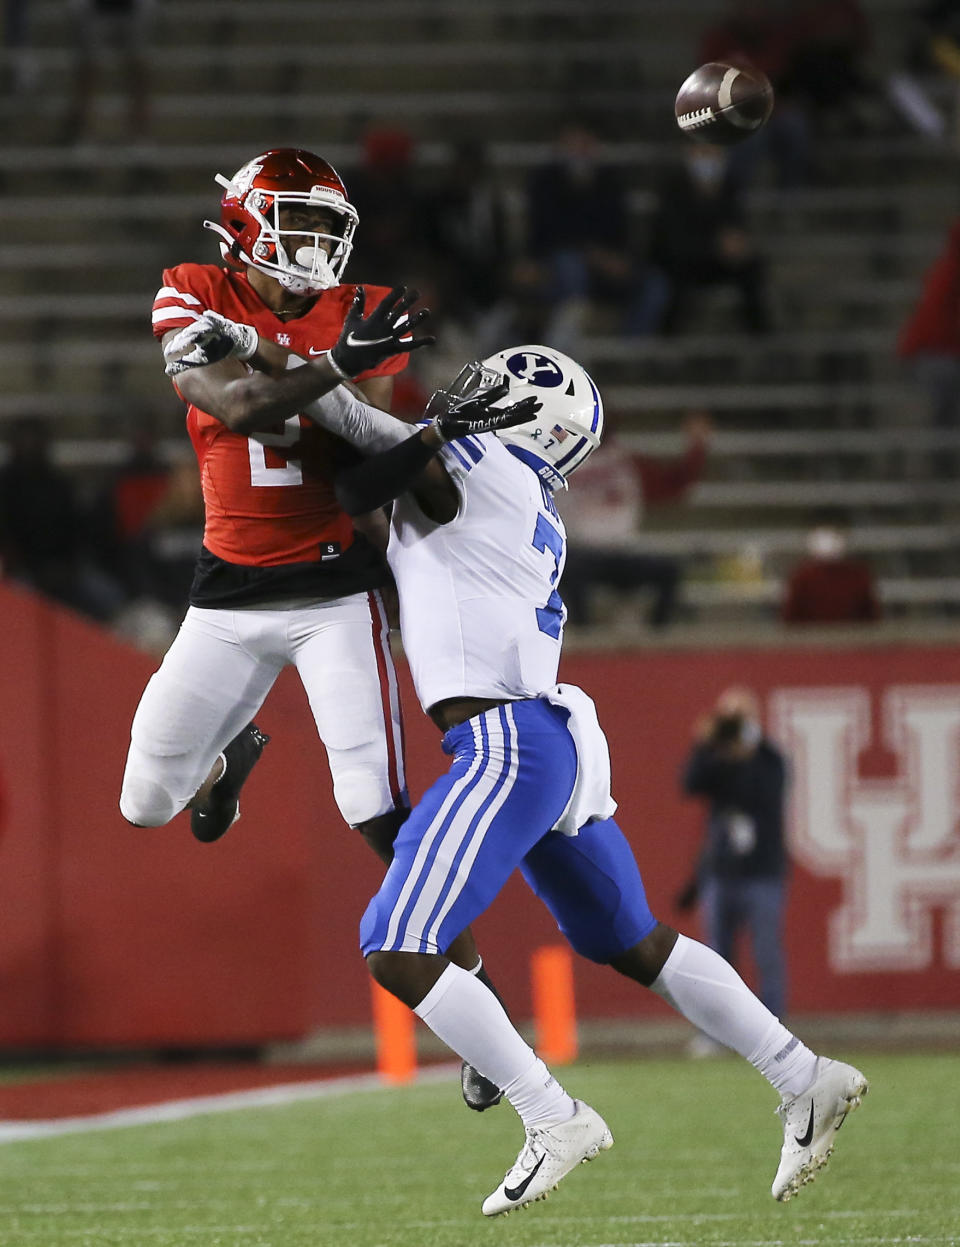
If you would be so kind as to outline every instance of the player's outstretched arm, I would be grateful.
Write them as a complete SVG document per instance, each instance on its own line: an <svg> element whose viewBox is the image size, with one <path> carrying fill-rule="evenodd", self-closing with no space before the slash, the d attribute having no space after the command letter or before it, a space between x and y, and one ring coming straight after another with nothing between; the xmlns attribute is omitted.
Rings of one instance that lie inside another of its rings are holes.
<svg viewBox="0 0 960 1247"><path fill-rule="evenodd" d="M410 316L408 312L418 293L396 287L367 317L363 317L364 295L360 286L338 340L329 353L280 375L251 370L246 363L258 350L257 330L206 311L193 325L165 336L163 345L166 367L184 398L219 419L232 430L244 434L266 428L293 415L347 379L375 367L390 357L433 343L432 336L412 337L413 332L429 315L425 308Z"/></svg>
<svg viewBox="0 0 960 1247"><path fill-rule="evenodd" d="M372 369L393 356L410 352L435 343L433 335L413 336L414 332L430 315L428 309L421 309L411 315L410 310L419 297L419 292L401 287L394 287L367 317L363 316L365 301L364 287L358 286L339 338L329 354L329 362L341 380L351 380L359 374Z"/></svg>
<svg viewBox="0 0 960 1247"><path fill-rule="evenodd" d="M493 405L508 394L509 384L504 383L481 394L453 402L424 429L393 447L341 472L334 483L340 505L351 515L364 514L386 504L405 492L412 491L423 511L436 522L447 523L455 517L459 508L459 495L445 468L435 457L443 443L465 436L510 427L530 420L542 405L532 395L503 409Z"/></svg>

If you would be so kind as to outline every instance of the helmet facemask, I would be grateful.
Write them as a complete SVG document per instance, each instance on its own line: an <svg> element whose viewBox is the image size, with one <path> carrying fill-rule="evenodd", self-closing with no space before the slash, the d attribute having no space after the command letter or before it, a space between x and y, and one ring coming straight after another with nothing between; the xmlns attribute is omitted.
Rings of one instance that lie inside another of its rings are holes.
<svg viewBox="0 0 960 1247"><path fill-rule="evenodd" d="M424 418L431 420L447 413L455 403L467 398L477 397L501 385L504 380L503 374L478 361L473 361L465 366L447 388L437 389L430 398L424 411Z"/></svg>
<svg viewBox="0 0 960 1247"><path fill-rule="evenodd" d="M296 192L252 190L248 195L244 207L260 226L258 239L253 248L253 264L277 279L283 287L294 293L328 289L338 284L352 249L352 238L357 218L354 210L347 211L342 204L334 205L332 192L317 188L308 197ZM304 228L284 229L280 223L281 210L286 206L326 208L342 221L342 234L313 231ZM329 243L329 251L322 243Z"/></svg>

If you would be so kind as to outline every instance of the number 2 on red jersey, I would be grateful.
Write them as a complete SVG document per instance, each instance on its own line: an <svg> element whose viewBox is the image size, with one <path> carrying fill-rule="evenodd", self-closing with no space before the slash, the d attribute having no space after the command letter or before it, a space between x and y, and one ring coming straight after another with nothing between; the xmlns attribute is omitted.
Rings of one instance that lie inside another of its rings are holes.
<svg viewBox="0 0 960 1247"><path fill-rule="evenodd" d="M296 458L285 460L283 466L270 466L267 461L265 447L281 449L293 447L299 440L301 435L300 417L295 415L285 420L283 433L258 432L247 439L252 486L258 487L295 486L303 484L302 462Z"/></svg>

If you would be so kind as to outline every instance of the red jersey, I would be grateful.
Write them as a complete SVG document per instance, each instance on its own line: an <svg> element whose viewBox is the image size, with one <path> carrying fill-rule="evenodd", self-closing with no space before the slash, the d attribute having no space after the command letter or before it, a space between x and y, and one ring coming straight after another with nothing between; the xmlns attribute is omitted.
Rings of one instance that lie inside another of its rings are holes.
<svg viewBox="0 0 960 1247"><path fill-rule="evenodd" d="M357 540L351 520L337 503L332 486L338 441L304 417L292 416L270 431L247 436L230 431L220 420L190 404L187 411L186 424L199 463L205 508L204 548L219 561L248 568L285 568L293 564L317 564L310 591L335 595L371 585L340 586L335 565ZM186 263L163 271L163 284L153 303L153 330L159 340L170 330L186 327L207 309L255 327L260 335L305 357L322 354L336 344L357 287L344 284L320 293L308 311L293 320L282 321L264 303L243 274L213 265ZM405 367L407 355L396 356L357 378L393 374ZM376 306L387 292L387 287L365 286L367 311ZM243 600L250 599L257 578L243 577ZM259 578L284 584L284 591L293 591L290 575ZM190 599L196 604L212 604L208 593L197 594L197 581ZM358 552L346 562L354 566ZM228 600L241 601L232 591Z"/></svg>

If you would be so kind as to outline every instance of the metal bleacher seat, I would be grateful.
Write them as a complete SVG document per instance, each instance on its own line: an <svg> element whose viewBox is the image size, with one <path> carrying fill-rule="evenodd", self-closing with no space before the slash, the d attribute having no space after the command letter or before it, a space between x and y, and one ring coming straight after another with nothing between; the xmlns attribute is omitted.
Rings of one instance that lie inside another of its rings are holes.
<svg viewBox="0 0 960 1247"><path fill-rule="evenodd" d="M0 421L29 413L51 421L60 461L80 472L101 470L123 451L119 433L139 412L162 414L168 454L187 449L178 428L181 417L149 334L150 303L163 265L215 254L197 226L215 207L214 171L228 172L261 147L295 142L322 150L348 178L360 157L356 137L361 117L390 119L411 129L418 161L428 174L443 162L457 138L483 136L518 213L524 175L547 154L556 123L575 109L610 121L609 157L625 171L636 230L641 236L654 202L651 188L662 164L677 153L671 94L689 69L697 32L719 6L695 0L405 0L400 21L395 0L164 0L148 59L154 106L155 140L144 145L113 141L123 104L119 78L109 65L97 111L102 141L65 146L53 140L67 100L72 50L65 0L34 0L29 21L42 89L23 101L0 95L0 231ZM689 330L672 338L623 338L591 320L582 351L628 444L658 455L681 447L678 426L688 410L707 409L717 425L706 477L685 504L652 512L640 541L691 561L688 604L706 620L713 611L770 609L780 571L803 549L804 534L823 505L846 516L852 546L875 561L885 599L909 616L931 617L960 601L960 518L949 481L927 471L934 456L960 453L956 432L930 428L923 397L909 384L895 357L896 333L956 210L954 162L944 147L910 133L837 136L823 148L828 183L783 193L761 181L750 194L749 211L770 266L778 329L760 338L733 329L728 293L705 297ZM711 578L714 564L759 541L768 555L765 576L750 590ZM898 0L871 0L880 49L894 46L902 7Z"/></svg>

